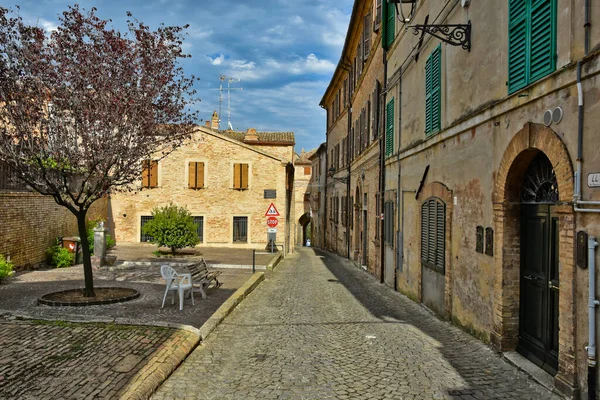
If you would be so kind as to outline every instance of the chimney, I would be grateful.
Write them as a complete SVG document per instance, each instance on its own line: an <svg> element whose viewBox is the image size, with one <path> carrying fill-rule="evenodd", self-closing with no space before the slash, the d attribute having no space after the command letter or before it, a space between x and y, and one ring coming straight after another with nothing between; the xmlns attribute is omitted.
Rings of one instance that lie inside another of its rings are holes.
<svg viewBox="0 0 600 400"><path fill-rule="evenodd" d="M219 117L217 112L215 111L214 111L211 119L211 123L210 128L214 130L218 130L219 128Z"/></svg>
<svg viewBox="0 0 600 400"><path fill-rule="evenodd" d="M244 142L258 142L258 137L255 128L249 128L246 132L244 136Z"/></svg>
<svg viewBox="0 0 600 400"><path fill-rule="evenodd" d="M211 126L211 122L209 121L205 121L205 127L210 128Z"/></svg>

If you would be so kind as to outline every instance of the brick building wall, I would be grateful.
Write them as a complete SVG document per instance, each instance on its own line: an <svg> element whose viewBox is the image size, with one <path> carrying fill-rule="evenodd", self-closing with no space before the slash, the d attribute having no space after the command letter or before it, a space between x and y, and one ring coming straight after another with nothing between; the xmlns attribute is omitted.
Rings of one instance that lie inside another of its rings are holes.
<svg viewBox="0 0 600 400"><path fill-rule="evenodd" d="M16 192L0 191L0 198L0 242L0 253L11 258L16 270L28 269L36 267L45 261L45 251L58 236L78 236L77 223L75 217L66 208L56 204L51 196L43 196L34 192ZM87 217L107 219L107 199L99 199L92 207Z"/></svg>

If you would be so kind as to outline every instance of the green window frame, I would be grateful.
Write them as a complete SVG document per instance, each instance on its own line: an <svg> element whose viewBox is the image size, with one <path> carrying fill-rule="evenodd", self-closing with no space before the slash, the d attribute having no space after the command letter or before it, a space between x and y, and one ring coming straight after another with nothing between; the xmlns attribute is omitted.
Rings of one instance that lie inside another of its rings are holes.
<svg viewBox="0 0 600 400"><path fill-rule="evenodd" d="M386 112L386 124L385 147L385 154L386 158L391 156L393 154L394 142L394 97L387 103Z"/></svg>
<svg viewBox="0 0 600 400"><path fill-rule="evenodd" d="M394 3L385 2L385 4L382 8L383 13L382 18L383 29L382 30L382 47L387 50L391 46L394 41L395 37L395 29L396 9Z"/></svg>
<svg viewBox="0 0 600 400"><path fill-rule="evenodd" d="M425 133L427 137L441 131L441 43L429 56L426 61L425 70L425 128Z"/></svg>
<svg viewBox="0 0 600 400"><path fill-rule="evenodd" d="M556 51L557 11L556 0L509 0L508 49L508 90L509 94L523 88L556 70Z"/></svg>

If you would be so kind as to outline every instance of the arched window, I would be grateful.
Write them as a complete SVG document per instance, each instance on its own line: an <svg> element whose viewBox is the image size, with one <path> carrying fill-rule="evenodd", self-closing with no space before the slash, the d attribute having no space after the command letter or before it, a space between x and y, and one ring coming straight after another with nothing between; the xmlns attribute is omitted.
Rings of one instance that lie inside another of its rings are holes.
<svg viewBox="0 0 600 400"><path fill-rule="evenodd" d="M421 260L423 264L439 272L444 273L445 269L445 226L446 210L445 203L439 199L431 197L422 204L421 217Z"/></svg>

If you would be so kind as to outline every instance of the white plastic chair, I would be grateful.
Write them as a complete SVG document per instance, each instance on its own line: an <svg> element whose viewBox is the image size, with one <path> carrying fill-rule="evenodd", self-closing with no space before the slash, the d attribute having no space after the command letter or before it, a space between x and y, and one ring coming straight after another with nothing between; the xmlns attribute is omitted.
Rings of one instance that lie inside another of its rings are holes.
<svg viewBox="0 0 600 400"><path fill-rule="evenodd" d="M161 265L161 274L166 282L166 287L161 309L164 305L168 291L174 292L177 291L179 295L180 311L183 310L183 304L185 292L189 289L193 306L194 304L193 287L191 278L191 274L178 274L170 265ZM171 298L172 300L172 304L174 304L174 294L173 292Z"/></svg>

